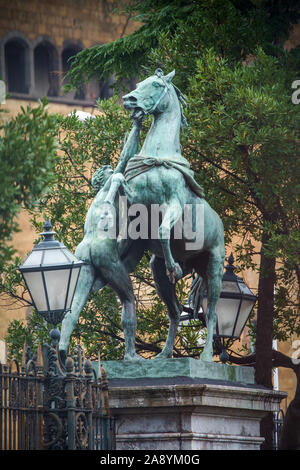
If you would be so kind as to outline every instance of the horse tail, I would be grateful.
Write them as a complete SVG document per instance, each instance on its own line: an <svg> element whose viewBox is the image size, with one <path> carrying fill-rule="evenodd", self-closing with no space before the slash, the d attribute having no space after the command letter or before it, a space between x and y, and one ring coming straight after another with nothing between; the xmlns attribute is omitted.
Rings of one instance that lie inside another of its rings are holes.
<svg viewBox="0 0 300 470"><path fill-rule="evenodd" d="M192 282L190 290L188 299L188 303L194 311L194 313L198 313L202 307L203 298L204 298L206 291L206 286L204 280L204 278L198 274L197 275Z"/></svg>

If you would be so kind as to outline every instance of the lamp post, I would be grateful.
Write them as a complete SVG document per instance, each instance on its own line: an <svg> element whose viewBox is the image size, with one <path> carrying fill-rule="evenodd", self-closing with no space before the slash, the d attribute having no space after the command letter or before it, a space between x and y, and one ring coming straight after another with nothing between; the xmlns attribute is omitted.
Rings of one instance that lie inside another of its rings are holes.
<svg viewBox="0 0 300 470"><path fill-rule="evenodd" d="M37 425L34 429L40 448L50 450L61 450L94 449L98 438L103 442L103 446L108 448L113 445L112 424L111 418L102 419L103 388L105 384L99 381L101 387L94 381L92 362L88 359L84 360L84 353L81 347L75 348L74 359L70 356L64 361L57 355L57 346L60 336L57 326L63 319L66 312L70 310L81 268L85 263L77 258L61 243L53 238L55 234L48 219L44 223L43 240L35 246L19 269L23 277L31 297L34 308L53 327L50 333L52 345L42 344L36 363L31 360L26 363L26 375L24 375L24 385L25 387L30 364L33 372L22 402L30 401L29 409L24 408L24 419L30 417L31 422L32 413L26 417L25 411L30 411L37 398L39 399L38 411L33 418ZM32 399L32 386L34 386L35 393ZM98 420L93 420L96 411ZM40 369L35 368L40 365ZM106 443L102 440L107 439Z"/></svg>
<svg viewBox="0 0 300 470"><path fill-rule="evenodd" d="M70 310L80 271L84 262L78 259L61 243L54 239L55 232L52 231L51 223L47 219L44 225L44 230L41 234L44 238L41 242L37 244L21 266L19 268L29 292L34 307L39 314L49 323L54 326L50 333L51 338L53 342L53 346L57 346L60 336L57 326L63 319L66 312Z"/></svg>
<svg viewBox="0 0 300 470"><path fill-rule="evenodd" d="M217 321L214 336L215 343L217 350L220 355L220 360L225 363L229 358L226 350L232 342L239 339L256 302L257 298L243 280L243 279L235 274L234 258L232 252L228 259L228 263L223 274L221 294L216 306L217 316ZM183 312L187 312L182 314L181 319L185 321L189 318L198 318L205 323L205 319L207 308L207 295L205 294L202 300L202 311L196 312L192 309L188 307L183 307Z"/></svg>

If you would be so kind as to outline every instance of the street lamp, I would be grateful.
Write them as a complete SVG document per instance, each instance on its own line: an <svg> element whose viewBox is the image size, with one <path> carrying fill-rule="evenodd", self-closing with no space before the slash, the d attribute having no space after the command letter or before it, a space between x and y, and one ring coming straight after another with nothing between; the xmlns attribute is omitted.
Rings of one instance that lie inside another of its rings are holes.
<svg viewBox="0 0 300 470"><path fill-rule="evenodd" d="M243 280L243 279L235 274L234 258L232 252L228 259L228 264L225 268L222 280L222 287L220 297L217 303L216 309L217 313L217 322L214 334L215 345L220 355L221 362L226 362L229 358L226 350L232 342L239 339L256 302L257 298ZM187 320L187 318L196 318L203 319L205 323L205 318L207 310L207 294L205 293L202 300L202 311L194 312L190 307L184 307L182 312L188 312L181 315L182 320Z"/></svg>
<svg viewBox="0 0 300 470"><path fill-rule="evenodd" d="M51 223L47 219L44 225L44 230L41 234L44 238L41 242L37 244L21 266L19 268L31 297L33 305L36 310L46 321L54 326L50 334L54 344L57 344L60 336L57 326L63 319L66 312L70 310L81 267L85 263L77 259L63 244L54 239L55 232L52 231Z"/></svg>

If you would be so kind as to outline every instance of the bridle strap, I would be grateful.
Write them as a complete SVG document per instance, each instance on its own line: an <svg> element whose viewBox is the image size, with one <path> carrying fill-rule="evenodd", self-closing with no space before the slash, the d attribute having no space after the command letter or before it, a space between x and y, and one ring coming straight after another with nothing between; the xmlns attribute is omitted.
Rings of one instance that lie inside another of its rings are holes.
<svg viewBox="0 0 300 470"><path fill-rule="evenodd" d="M161 78L164 84L164 89L161 94L157 101L154 105L150 110L145 112L146 115L152 113L156 109L160 102L167 92L169 88L169 86L165 82L162 77L158 77Z"/></svg>

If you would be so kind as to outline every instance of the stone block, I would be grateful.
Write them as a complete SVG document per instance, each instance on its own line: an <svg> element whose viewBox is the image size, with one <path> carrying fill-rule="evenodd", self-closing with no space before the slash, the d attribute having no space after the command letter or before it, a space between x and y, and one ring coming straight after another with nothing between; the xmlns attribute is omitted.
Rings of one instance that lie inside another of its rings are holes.
<svg viewBox="0 0 300 470"><path fill-rule="evenodd" d="M287 394L278 392L253 385L249 386L243 386L233 383L225 385L214 381L214 383L195 383L196 379L190 383L181 384L179 379L173 378L173 383L169 384L162 379L145 379L147 383L143 386L135 384L133 380L117 379L113 380L109 390L111 414L116 418L116 436L117 450L259 450L263 440L260 433L260 421L267 412L279 410L281 401Z"/></svg>

